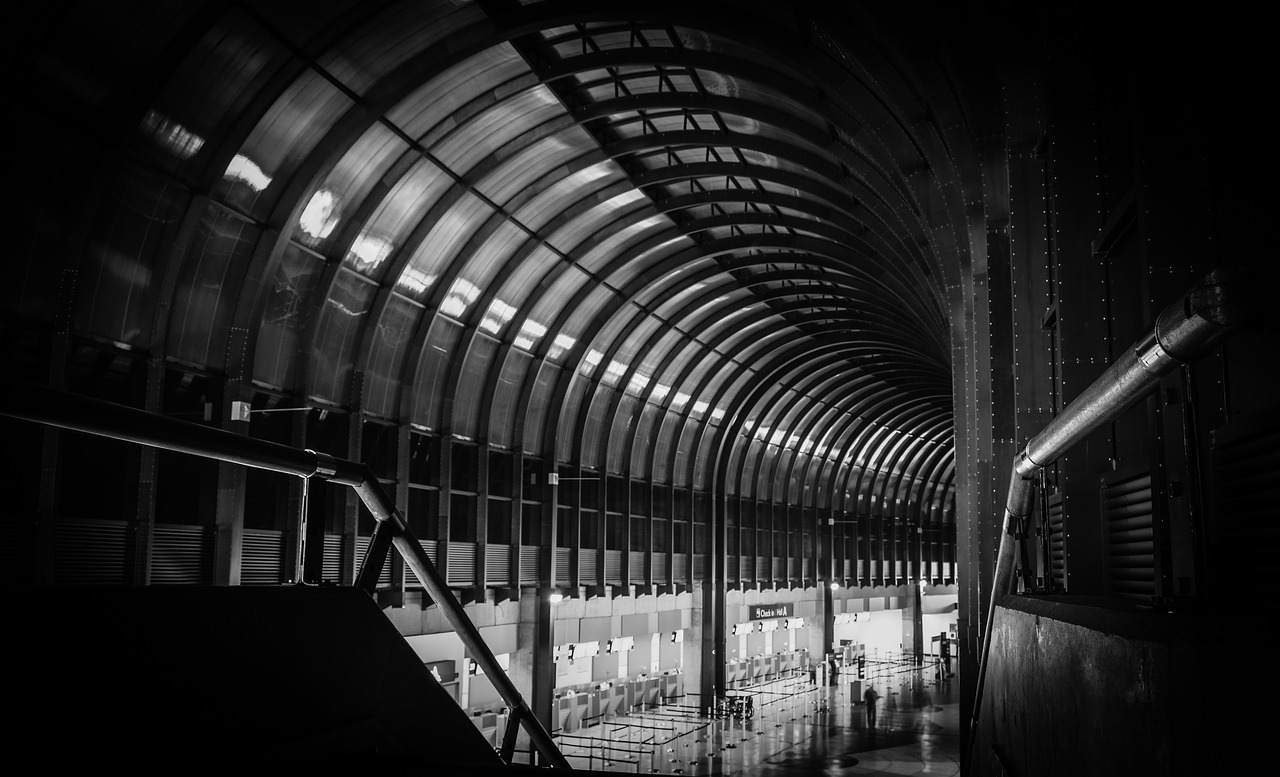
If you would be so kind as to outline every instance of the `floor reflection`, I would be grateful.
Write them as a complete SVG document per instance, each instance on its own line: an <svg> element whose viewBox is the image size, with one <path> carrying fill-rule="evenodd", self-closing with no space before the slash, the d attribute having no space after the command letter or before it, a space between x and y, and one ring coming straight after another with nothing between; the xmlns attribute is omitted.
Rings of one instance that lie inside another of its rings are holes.
<svg viewBox="0 0 1280 777"><path fill-rule="evenodd" d="M959 719L957 682L923 683L910 670L881 684L882 700L875 729L868 729L864 705L854 703L849 685L814 687L805 673L741 691L754 693L755 715L749 719L707 717L695 702L675 704L606 720L557 739L575 768L648 774L714 775L749 777L760 775L959 775Z"/></svg>

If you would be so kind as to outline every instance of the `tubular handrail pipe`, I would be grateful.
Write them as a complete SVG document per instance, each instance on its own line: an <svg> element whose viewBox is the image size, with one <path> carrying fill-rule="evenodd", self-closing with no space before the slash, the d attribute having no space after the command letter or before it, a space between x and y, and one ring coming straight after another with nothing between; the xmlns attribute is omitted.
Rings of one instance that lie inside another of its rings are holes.
<svg viewBox="0 0 1280 777"><path fill-rule="evenodd" d="M71 430L305 478L316 477L353 488L378 522L377 532L391 530L394 545L475 660L528 734L531 743L554 768L572 768L508 677L392 501L366 465L306 449L292 447L27 382L0 378L0 415ZM380 566L382 560L368 558L364 566Z"/></svg>
<svg viewBox="0 0 1280 777"><path fill-rule="evenodd" d="M998 599L1012 592L1016 549L1012 536L1032 512L1037 474L1087 435L1116 418L1156 387L1163 376L1185 363L1197 359L1236 330L1239 317L1236 310L1244 296L1231 289L1239 280L1230 272L1219 267L1207 275L1182 298L1161 312L1151 330L1124 352L1105 371L1026 444L1013 463L984 631L972 713L968 727L968 753L965 762L972 762Z"/></svg>

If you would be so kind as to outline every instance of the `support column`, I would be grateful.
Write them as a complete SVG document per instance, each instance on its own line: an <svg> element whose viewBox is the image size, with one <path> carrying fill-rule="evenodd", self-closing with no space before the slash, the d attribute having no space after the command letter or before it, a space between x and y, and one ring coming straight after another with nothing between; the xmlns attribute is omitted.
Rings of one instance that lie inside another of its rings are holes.
<svg viewBox="0 0 1280 777"><path fill-rule="evenodd" d="M540 586L536 588L521 588L520 593L516 651L509 656L509 675L516 688L528 702L535 716L548 732L554 729L553 695L554 691L553 633L551 619L550 586ZM515 763L525 763L518 754L530 752L531 744L527 733L521 728L517 737Z"/></svg>
<svg viewBox="0 0 1280 777"><path fill-rule="evenodd" d="M912 582L907 586L911 589L905 599L902 628L903 636L903 651L911 656L914 664L918 666L922 664L924 653L922 611L922 589L918 583Z"/></svg>
<svg viewBox="0 0 1280 777"><path fill-rule="evenodd" d="M543 457L537 490L540 495L543 514L540 528L539 567L539 584L532 602L526 602L526 589L522 589L520 625L518 629L518 646L530 645L530 669L532 676L529 704L534 715L549 733L555 730L554 709L555 669L553 654L553 642L554 636L550 595L556 584L555 564L558 515L558 474L554 455ZM523 731L517 741L517 748L528 748L527 737ZM526 621L533 621L532 633L527 633Z"/></svg>
<svg viewBox="0 0 1280 777"><path fill-rule="evenodd" d="M151 581L151 560L156 514L156 486L159 451L151 446L142 446L138 452L139 468L133 543L133 585L148 585ZM144 407L148 412L163 413L163 389L165 370L162 361L153 357L148 362Z"/></svg>
<svg viewBox="0 0 1280 777"><path fill-rule="evenodd" d="M717 662L723 666L723 647L714 640L711 608L715 606L711 588L706 580L693 582L690 589L692 598L689 628L684 635L682 649L682 671L684 675L684 686L686 693L696 688L699 695L695 703L704 708L711 704L719 691L716 686Z"/></svg>
<svg viewBox="0 0 1280 777"><path fill-rule="evenodd" d="M810 655L812 661L820 661L835 648L834 627L834 610L833 593L830 580L825 581L821 580L817 582L822 590L817 616L822 619L821 629L810 629L811 633L820 635L821 645L810 644Z"/></svg>
<svg viewBox="0 0 1280 777"><path fill-rule="evenodd" d="M244 533L244 517L247 476L243 465L220 461L218 465L215 517L214 585L231 586L240 584ZM247 434L249 422L237 420L232 416L232 403L238 401L248 401L248 396L242 396L242 383L237 380L227 380L219 412L225 429L242 435Z"/></svg>

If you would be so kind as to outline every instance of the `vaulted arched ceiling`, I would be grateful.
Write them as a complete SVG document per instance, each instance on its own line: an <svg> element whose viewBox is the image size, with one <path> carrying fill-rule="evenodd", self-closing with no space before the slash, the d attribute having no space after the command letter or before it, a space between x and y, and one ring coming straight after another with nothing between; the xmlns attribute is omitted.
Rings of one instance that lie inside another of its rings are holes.
<svg viewBox="0 0 1280 777"><path fill-rule="evenodd" d="M77 274L77 297L62 307L76 331L304 400L577 466L682 486L853 511L921 514L948 505L954 473L953 352L972 250L968 212L982 183L973 136L947 70L887 41L871 14L839 4L616 2L417 2L209 3L133 19L76 6L57 21L63 36L33 63L50 105L87 103L86 126L107 128L93 139L118 152L79 192L94 214L72 228L80 246L59 253L62 268ZM6 306L51 321L59 307L49 270L28 258ZM94 32L136 43L136 59L94 67Z"/></svg>

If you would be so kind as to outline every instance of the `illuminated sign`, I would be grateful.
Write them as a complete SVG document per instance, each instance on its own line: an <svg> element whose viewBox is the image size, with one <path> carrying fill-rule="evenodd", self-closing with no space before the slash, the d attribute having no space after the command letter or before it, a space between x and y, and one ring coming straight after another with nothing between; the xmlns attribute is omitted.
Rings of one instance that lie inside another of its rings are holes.
<svg viewBox="0 0 1280 777"><path fill-rule="evenodd" d="M840 625L870 620L870 612L859 612L857 613L842 613L835 615L833 621L834 625Z"/></svg>
<svg viewBox="0 0 1280 777"><path fill-rule="evenodd" d="M628 652L634 649L634 637L629 636L618 637L608 641L605 652L612 653Z"/></svg>
<svg viewBox="0 0 1280 777"><path fill-rule="evenodd" d="M750 608L750 620L765 620L769 619L790 617L794 615L794 607L793 603L779 603L767 605L752 605Z"/></svg>

